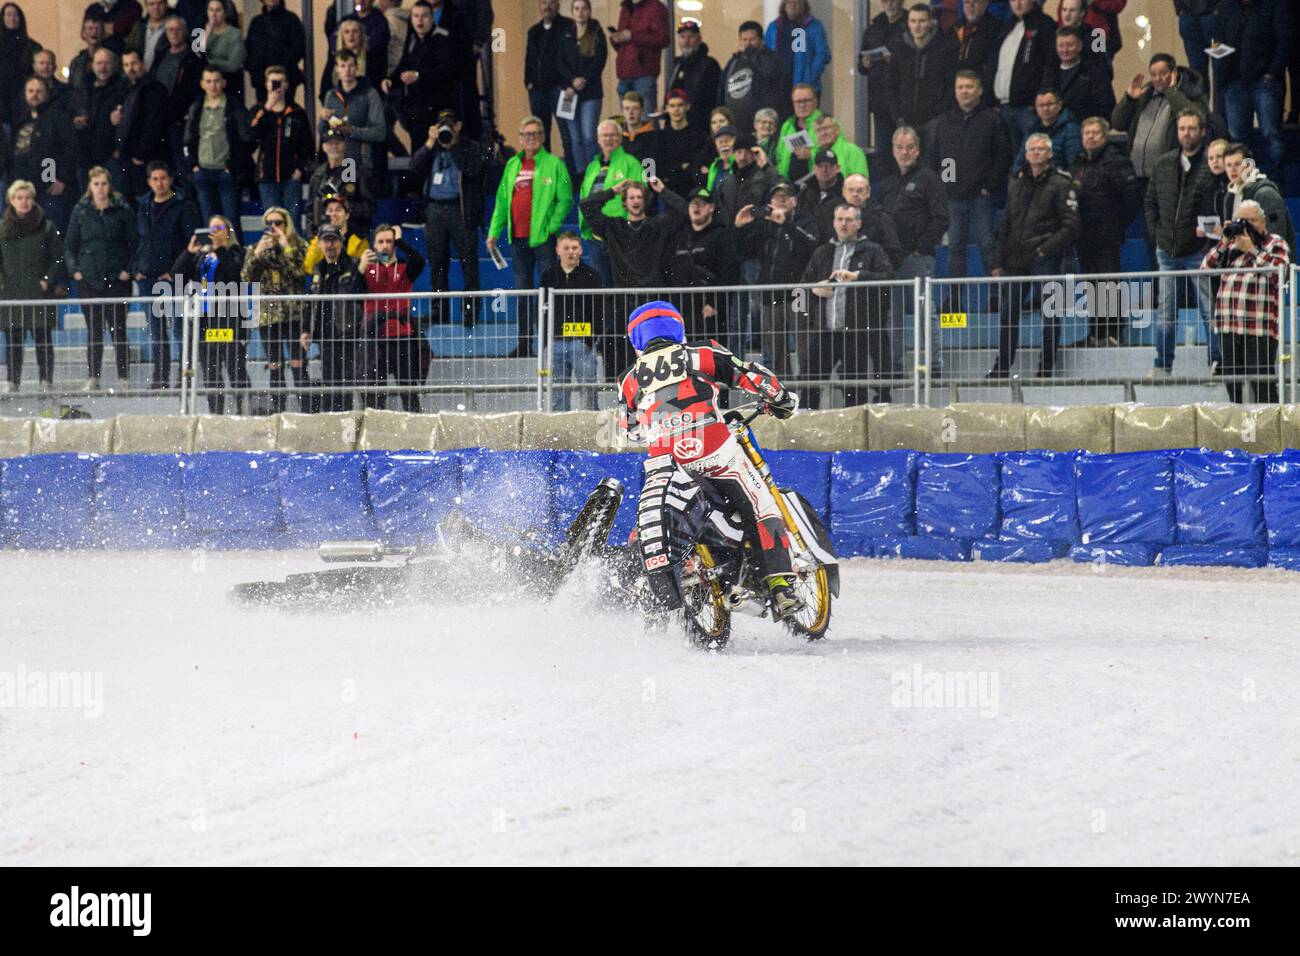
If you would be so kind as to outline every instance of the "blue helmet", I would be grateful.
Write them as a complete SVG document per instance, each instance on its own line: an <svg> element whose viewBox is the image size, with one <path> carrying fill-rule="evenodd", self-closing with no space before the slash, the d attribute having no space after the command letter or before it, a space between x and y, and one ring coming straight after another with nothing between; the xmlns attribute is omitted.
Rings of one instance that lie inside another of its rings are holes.
<svg viewBox="0 0 1300 956"><path fill-rule="evenodd" d="M668 302L657 300L642 305L632 312L628 319L627 333L634 348L639 352L644 350L646 345L653 340L661 338L680 343L685 342L685 322L680 312Z"/></svg>

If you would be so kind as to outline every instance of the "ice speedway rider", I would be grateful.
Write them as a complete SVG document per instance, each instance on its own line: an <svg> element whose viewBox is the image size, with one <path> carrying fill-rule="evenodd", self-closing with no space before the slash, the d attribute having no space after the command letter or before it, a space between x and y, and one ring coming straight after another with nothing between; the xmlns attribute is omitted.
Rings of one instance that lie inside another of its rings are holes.
<svg viewBox="0 0 1300 956"><path fill-rule="evenodd" d="M756 467L737 444L718 401L724 387L734 387L757 395L778 418L789 418L798 408L798 395L783 386L769 370L757 364L744 361L713 341L705 345L686 345L685 321L677 308L665 301L651 301L635 309L628 318L627 333L638 357L620 384L620 420L633 440L647 442L650 457L646 464L647 486L657 466L674 470L678 465L706 485L738 512L759 549L761 563L776 614L783 618L803 606L791 587L792 568L787 530L775 498Z"/></svg>

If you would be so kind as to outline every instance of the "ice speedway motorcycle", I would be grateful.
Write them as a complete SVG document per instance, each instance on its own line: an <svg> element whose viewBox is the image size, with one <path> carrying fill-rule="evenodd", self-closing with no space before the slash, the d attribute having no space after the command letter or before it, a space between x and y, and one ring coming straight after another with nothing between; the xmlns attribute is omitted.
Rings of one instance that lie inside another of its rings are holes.
<svg viewBox="0 0 1300 956"><path fill-rule="evenodd" d="M522 597L548 600L580 566L598 564L595 587L602 603L638 608L653 627L680 625L689 639L701 648L720 649L728 642L736 613L766 618L811 641L825 636L840 585L838 562L828 534L817 513L800 493L777 485L749 426L765 408L759 403L727 411L725 422L776 498L789 537L792 563L791 585L801 605L781 619L775 614L754 543L733 508L681 467L648 458L636 528L628 545L607 544L625 493L622 483L609 476L595 486L558 547L544 547L537 533L524 532L511 541L481 531L454 515L438 526L431 546L394 548L377 541L332 541L319 546L321 560L345 566L292 575L282 582L253 582L234 586L230 597L243 606L293 608L303 610L352 610L358 607L447 602L449 594L488 593L497 601ZM647 552L648 540L666 544ZM486 579L509 586L482 587Z"/></svg>

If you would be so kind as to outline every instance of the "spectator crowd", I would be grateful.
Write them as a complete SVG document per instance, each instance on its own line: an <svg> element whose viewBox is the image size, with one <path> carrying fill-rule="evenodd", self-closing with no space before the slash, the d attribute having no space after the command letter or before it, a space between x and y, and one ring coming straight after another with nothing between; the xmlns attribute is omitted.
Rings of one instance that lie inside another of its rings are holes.
<svg viewBox="0 0 1300 956"><path fill-rule="evenodd" d="M494 24L490 0L357 0L346 18L327 3L320 38L329 52L310 121L302 103L307 28L277 0L244 24L232 0L94 0L84 13L81 49L65 69L29 35L21 6L5 2L0 40L0 98L7 97L0 291L10 388L20 388L25 340L34 342L40 388L51 387L57 300L75 295L87 320L87 389L101 388L104 345L112 345L118 383L127 382L126 300L183 278L199 282L200 369L212 411L247 410L249 327L259 330L277 411L290 387L320 386L299 399L304 410L350 408L349 384L395 384L403 408L417 409L430 358L427 323L480 323L482 298L417 310L409 295L423 274L436 292L450 290L453 254L466 291L480 291L479 243L508 258L516 289L557 289L556 380L613 380L629 362L623 318L651 289L684 288L691 336L715 338L737 353L759 352L777 375L822 380L838 368L847 401L888 401L911 341L912 281L938 275L936 253L947 242L947 278L972 277L971 244L988 276L1008 277L995 297L1001 335L990 379L1013 375L1023 317L1040 305L1040 276L1116 274L1130 219L1139 218L1153 272L1273 268L1294 260L1294 231L1281 193L1286 72L1290 71L1293 122L1300 27L1291 0L1174 0L1185 57L1157 51L1132 80L1114 79L1124 1L1032 0L914 3L880 0L852 66L865 78L876 147L868 154L829 107L830 38L806 0L784 0L771 23L739 22L734 36L710 36L690 17L673 24L663 0L621 0L616 22L601 24L588 1L537 0L538 21L527 30L523 78L530 113L506 140L496 132L478 65ZM1261 375L1277 361L1277 288L1251 273L1161 279L1153 378L1172 374L1179 309L1196 309L1207 326L1211 372ZM180 319L171 303L151 311L152 387L171 388ZM375 221L382 198L419 199L426 253L405 241L400 226ZM1129 332L1123 315L1095 308L1084 346L1119 346ZM1057 317L1045 315L1037 377L1055 375L1062 345ZM520 303L517 356L535 355L538 319L532 299ZM229 301L243 285L301 299L261 301L247 323ZM262 234L245 247L239 215L246 197L262 208ZM309 356L320 354L322 381L311 381ZM612 60L616 82L606 97L604 76Z"/></svg>

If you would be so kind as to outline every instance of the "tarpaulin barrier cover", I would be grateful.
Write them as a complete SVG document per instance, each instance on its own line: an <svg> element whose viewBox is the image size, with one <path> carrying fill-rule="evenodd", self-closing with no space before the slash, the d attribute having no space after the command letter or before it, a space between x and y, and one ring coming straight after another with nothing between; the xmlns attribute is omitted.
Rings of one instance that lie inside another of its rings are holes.
<svg viewBox="0 0 1300 956"><path fill-rule="evenodd" d="M914 513L914 480L916 453L909 451L863 452L837 452L832 454L830 474L830 533L838 554L842 556L869 554L874 540L915 534Z"/></svg>
<svg viewBox="0 0 1300 956"><path fill-rule="evenodd" d="M1219 547L1207 545L1174 545L1161 550L1156 563L1163 566L1230 566L1251 568L1264 566L1269 555L1265 548L1241 548Z"/></svg>
<svg viewBox="0 0 1300 956"><path fill-rule="evenodd" d="M993 455L923 454L917 458L915 480L915 521L919 534L969 540L997 535L998 527L998 463Z"/></svg>
<svg viewBox="0 0 1300 956"><path fill-rule="evenodd" d="M1016 563L1041 563L1064 557L1071 545L1063 541L1008 540L981 540L973 543L971 547L971 560Z"/></svg>
<svg viewBox="0 0 1300 956"><path fill-rule="evenodd" d="M434 541L436 525L458 507L460 500L462 455L458 453L409 453L396 452L371 454L366 461L366 486L376 527L382 540L393 545L403 546Z"/></svg>
<svg viewBox="0 0 1300 956"><path fill-rule="evenodd" d="M351 453L303 453L283 455L280 463L279 486L282 510L289 535L296 546L313 547L328 539L374 539L376 529L366 492L366 455Z"/></svg>
<svg viewBox="0 0 1300 956"><path fill-rule="evenodd" d="M7 545L24 549L59 549L92 547L95 543L94 479L98 457L73 452L9 459L5 461L0 499L3 504L3 521Z"/></svg>
<svg viewBox="0 0 1300 956"><path fill-rule="evenodd" d="M1268 566L1294 571L1300 571L1300 549L1270 549L1268 553Z"/></svg>
<svg viewBox="0 0 1300 956"><path fill-rule="evenodd" d="M923 560L963 561L969 560L970 552L970 542L953 539L934 537L905 537L883 539L875 542L874 556L885 558L901 558Z"/></svg>
<svg viewBox="0 0 1300 956"><path fill-rule="evenodd" d="M1171 461L1167 452L1133 452L1103 455L1081 454L1075 459L1076 489L1082 545L1136 543L1158 545L1174 544L1175 515Z"/></svg>
<svg viewBox="0 0 1300 956"><path fill-rule="evenodd" d="M1000 536L1003 540L1073 544L1079 541L1078 516L1075 492L1075 453L1048 451L1007 452L1000 456L1000 501L1001 521Z"/></svg>
<svg viewBox="0 0 1300 956"><path fill-rule="evenodd" d="M183 470L183 498L187 525L201 546L218 549L233 548L273 548L289 546L281 507L278 476L282 457L279 453L222 451L185 456L181 462Z"/></svg>
<svg viewBox="0 0 1300 956"><path fill-rule="evenodd" d="M1271 549L1300 549L1300 452L1293 450L1265 457L1262 485L1262 505L1267 528L1268 544Z"/></svg>
<svg viewBox="0 0 1300 956"><path fill-rule="evenodd" d="M1121 566L1148 566L1153 564L1158 550L1155 546L1142 544L1095 544L1093 545L1078 545L1071 548L1068 555L1072 561L1101 565L1110 564Z"/></svg>
<svg viewBox="0 0 1300 956"><path fill-rule="evenodd" d="M1220 452L1188 449L1173 454L1177 527L1177 542L1182 545L1206 545L1253 548L1263 547L1266 540L1262 499L1262 459L1239 451Z"/></svg>
<svg viewBox="0 0 1300 956"><path fill-rule="evenodd" d="M187 527L184 498L184 464L187 457L177 454L129 454L106 456L99 460L96 474L94 504L99 542L105 547L122 549L187 547L195 542Z"/></svg>
<svg viewBox="0 0 1300 956"><path fill-rule="evenodd" d="M830 471L831 453L825 452L788 450L773 452L764 452L764 456L779 487L793 490L801 494L824 521L828 511L830 494Z"/></svg>

